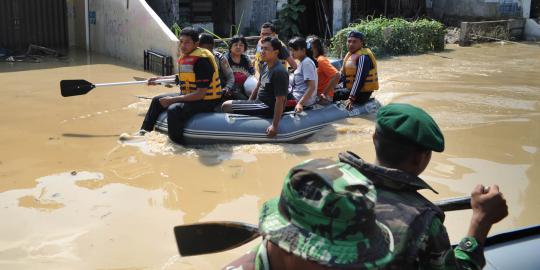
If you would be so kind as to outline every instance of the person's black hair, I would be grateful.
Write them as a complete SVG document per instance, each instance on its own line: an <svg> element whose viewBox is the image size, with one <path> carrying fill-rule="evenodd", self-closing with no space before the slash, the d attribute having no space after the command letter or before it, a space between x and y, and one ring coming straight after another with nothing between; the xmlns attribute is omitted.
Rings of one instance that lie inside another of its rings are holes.
<svg viewBox="0 0 540 270"><path fill-rule="evenodd" d="M273 24L270 22L266 22L262 24L261 28L270 28L270 30L274 33L276 33L276 29L274 25L275 24Z"/></svg>
<svg viewBox="0 0 540 270"><path fill-rule="evenodd" d="M289 41L288 46L295 50L304 49L305 49L306 53L306 56L310 58L315 64L316 67L318 67L318 63L316 59L315 59L313 55L313 51L311 47L311 44L308 44L304 38L300 37L294 37Z"/></svg>
<svg viewBox="0 0 540 270"><path fill-rule="evenodd" d="M312 47L314 46L317 48L319 55L325 55L325 49L323 44L319 37L314 35L309 35L306 42L311 43Z"/></svg>
<svg viewBox="0 0 540 270"><path fill-rule="evenodd" d="M349 31L348 38L350 38L351 37L360 39L361 41L365 42L365 36L362 32L354 30L353 29L350 33Z"/></svg>
<svg viewBox="0 0 540 270"><path fill-rule="evenodd" d="M416 154L421 152L430 151L413 142L393 134L386 132L377 126L375 133L375 148L377 159L386 166L395 167L400 165L411 158Z"/></svg>
<svg viewBox="0 0 540 270"><path fill-rule="evenodd" d="M282 44L280 40L278 38L274 37L266 37L262 40L263 44L265 42L269 42L274 50L276 50L280 51L282 48Z"/></svg>
<svg viewBox="0 0 540 270"><path fill-rule="evenodd" d="M193 41L194 42L198 42L199 40L199 36L198 32L194 29L190 27L189 27L182 29L182 31L180 32L180 36L186 36L190 37Z"/></svg>
<svg viewBox="0 0 540 270"><path fill-rule="evenodd" d="M240 35L236 35L232 37L229 44L229 52L230 52L233 46L233 44L240 42L243 43L246 52L248 48L247 40L243 37L245 36Z"/></svg>
<svg viewBox="0 0 540 270"><path fill-rule="evenodd" d="M213 48L214 46L214 40L213 36L207 33L201 33L199 36L199 45L206 44L212 45Z"/></svg>

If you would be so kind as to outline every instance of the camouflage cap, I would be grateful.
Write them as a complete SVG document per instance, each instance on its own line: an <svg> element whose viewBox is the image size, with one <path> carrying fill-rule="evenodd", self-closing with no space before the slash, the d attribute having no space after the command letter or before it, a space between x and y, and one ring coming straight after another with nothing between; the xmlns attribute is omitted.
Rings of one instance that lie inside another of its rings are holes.
<svg viewBox="0 0 540 270"><path fill-rule="evenodd" d="M376 122L377 126L377 131L385 135L397 136L398 137L414 143L426 149L438 152L444 151L444 137L438 126L431 116L421 109L410 104L392 103L380 108L377 114Z"/></svg>
<svg viewBox="0 0 540 270"><path fill-rule="evenodd" d="M376 221L374 210L376 199L376 192L372 183L364 176L350 165L329 160L317 159L305 162L291 169L285 180L280 198L276 198L265 203L261 211L259 227L265 238L277 245L282 249L304 259L316 262L322 265L334 267L353 267L357 269L373 269L385 265L392 260L394 246L392 233L385 225Z"/></svg>

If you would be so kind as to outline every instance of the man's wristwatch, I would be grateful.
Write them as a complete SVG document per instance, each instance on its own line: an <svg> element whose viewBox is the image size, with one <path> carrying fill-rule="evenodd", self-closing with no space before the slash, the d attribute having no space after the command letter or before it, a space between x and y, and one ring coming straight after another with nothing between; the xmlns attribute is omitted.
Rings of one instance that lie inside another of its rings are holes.
<svg viewBox="0 0 540 270"><path fill-rule="evenodd" d="M463 251L471 252L478 248L478 243L476 239L474 237L470 236L463 238L458 245L460 249L465 250Z"/></svg>

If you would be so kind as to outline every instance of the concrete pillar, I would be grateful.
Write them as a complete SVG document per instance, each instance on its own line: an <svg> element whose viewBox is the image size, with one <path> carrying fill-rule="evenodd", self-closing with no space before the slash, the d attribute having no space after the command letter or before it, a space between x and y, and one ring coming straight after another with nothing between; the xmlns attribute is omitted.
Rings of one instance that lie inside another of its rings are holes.
<svg viewBox="0 0 540 270"><path fill-rule="evenodd" d="M334 0L332 4L333 4L333 24L332 22L333 28L332 30L334 35L336 33L340 30L345 27L350 23L350 19L351 15L350 13L351 1L349 0Z"/></svg>
<svg viewBox="0 0 540 270"><path fill-rule="evenodd" d="M343 0L343 27L347 27L351 21L351 0Z"/></svg>
<svg viewBox="0 0 540 270"><path fill-rule="evenodd" d="M470 41L468 36L469 28L469 23L467 22L461 22L461 28L459 40L459 45L462 46L470 46Z"/></svg>
<svg viewBox="0 0 540 270"><path fill-rule="evenodd" d="M527 19L530 18L531 0L521 0L522 8L522 16Z"/></svg>
<svg viewBox="0 0 540 270"><path fill-rule="evenodd" d="M343 11L342 13L343 5L343 0L334 0L332 4L333 4L333 21L332 26L333 24L333 30L332 28L333 34L334 34L342 28L343 22Z"/></svg>
<svg viewBox="0 0 540 270"><path fill-rule="evenodd" d="M68 34L68 46L70 47L74 47L78 44L76 44L75 33L76 33L75 28L75 9L74 4L72 0L67 0L66 3L66 11Z"/></svg>

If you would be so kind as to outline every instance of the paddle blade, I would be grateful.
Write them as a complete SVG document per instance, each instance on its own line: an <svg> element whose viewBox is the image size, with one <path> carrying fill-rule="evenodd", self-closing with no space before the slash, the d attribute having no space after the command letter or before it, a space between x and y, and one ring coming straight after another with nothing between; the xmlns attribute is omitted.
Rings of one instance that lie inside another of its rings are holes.
<svg viewBox="0 0 540 270"><path fill-rule="evenodd" d="M95 88L95 85L87 81L83 80L63 80L60 82L61 94L64 97L83 95Z"/></svg>
<svg viewBox="0 0 540 270"><path fill-rule="evenodd" d="M218 252L228 250L244 244L254 239L259 236L258 227L249 224L237 222L210 222L206 223L200 223L176 226L174 229L175 236L179 252L183 256L190 256Z"/></svg>

